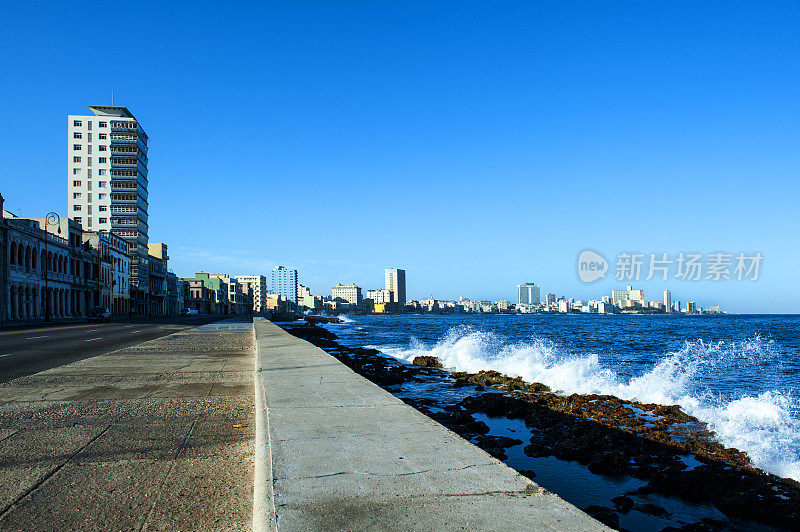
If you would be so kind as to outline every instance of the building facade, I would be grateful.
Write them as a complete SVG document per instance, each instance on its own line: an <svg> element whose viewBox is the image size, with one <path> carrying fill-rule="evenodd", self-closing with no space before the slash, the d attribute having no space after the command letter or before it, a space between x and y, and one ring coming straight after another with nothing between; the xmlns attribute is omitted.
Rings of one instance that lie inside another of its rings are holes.
<svg viewBox="0 0 800 532"><path fill-rule="evenodd" d="M517 286L517 305L538 305L540 301L540 288L533 283L525 283Z"/></svg>
<svg viewBox="0 0 800 532"><path fill-rule="evenodd" d="M282 296L285 300L290 302L294 305L298 305L298 274L296 269L288 269L283 266L277 266L272 271L272 280L271 293L278 294Z"/></svg>
<svg viewBox="0 0 800 532"><path fill-rule="evenodd" d="M349 303L355 305L361 304L362 300L362 289L353 283L345 285L339 284L332 288L332 297L334 301L340 301Z"/></svg>
<svg viewBox="0 0 800 532"><path fill-rule="evenodd" d="M394 302L394 295L392 291L387 289L377 289L375 290L367 290L366 294L366 298L372 300L374 304L385 304Z"/></svg>
<svg viewBox="0 0 800 532"><path fill-rule="evenodd" d="M392 292L395 301L402 308L406 302L406 280L405 269L389 268L385 270L385 289L386 289Z"/></svg>
<svg viewBox="0 0 800 532"><path fill-rule="evenodd" d="M126 107L108 106L88 106L95 115L68 115L68 216L90 231L113 231L129 243L129 282L133 311L145 315L151 305L148 297L150 284L148 253L148 137L132 113Z"/></svg>
<svg viewBox="0 0 800 532"><path fill-rule="evenodd" d="M247 292L252 290L252 309L255 314L261 314L266 311L266 297L268 292L266 276L262 275L243 275L236 276L236 280L242 285L243 292Z"/></svg>

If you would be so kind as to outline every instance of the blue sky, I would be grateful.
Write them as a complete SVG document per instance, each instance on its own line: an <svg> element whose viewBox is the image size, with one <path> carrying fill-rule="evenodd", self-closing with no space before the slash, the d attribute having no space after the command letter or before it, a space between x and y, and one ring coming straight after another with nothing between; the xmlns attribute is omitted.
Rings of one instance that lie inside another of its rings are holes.
<svg viewBox="0 0 800 532"><path fill-rule="evenodd" d="M201 270L267 274L276 263L295 267L314 293L326 294L334 283L355 281L366 289L382 286L385 266L405 267L410 297L513 299L517 283L533 280L546 291L581 298L601 297L622 284L610 277L589 286L579 282L575 262L581 250L592 247L613 261L618 252L761 252L764 258L758 282L639 282L647 297L656 298L666 286L676 298L743 312L800 312L798 197L800 193L800 7L797 2L292 2L5 3L0 28L2 59L0 155L4 167L0 187L8 209L29 217L66 209L66 115L87 113L86 105L114 103L130 107L150 136L150 239L169 243L172 269L181 276Z"/></svg>

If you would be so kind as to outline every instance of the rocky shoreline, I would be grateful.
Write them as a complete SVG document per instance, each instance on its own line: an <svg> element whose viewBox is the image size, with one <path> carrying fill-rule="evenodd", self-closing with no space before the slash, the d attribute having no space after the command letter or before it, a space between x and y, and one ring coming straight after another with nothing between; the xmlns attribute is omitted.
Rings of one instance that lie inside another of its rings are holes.
<svg viewBox="0 0 800 532"><path fill-rule="evenodd" d="M530 383L492 371L484 371L474 374L446 371L434 357L417 357L413 364L401 364L373 349L342 346L331 331L315 325L284 325L287 331L324 349L356 372L383 387L389 388L443 373L452 377L452 387L470 387L474 392L456 403L443 405L433 399L408 399L403 400L499 459L506 459L506 449L525 443L524 453L531 457L552 457L585 465L594 474L614 476L629 476L646 482L635 492L623 493L611 500L613 506L590 506L583 509L612 528L619 528L619 517L633 510L655 516L668 515L667 510L655 504L636 504L633 497L653 493L703 505L712 505L730 519L748 521L786 530L800 530L800 483L763 472L753 466L745 453L719 444L703 423L685 413L676 405L669 406L629 401L606 395L559 395L540 383ZM530 430L530 442L504 436L491 435L488 424L474 418L475 414L521 420ZM663 530L730 530L733 523L703 518L698 522ZM532 479L535 471L519 470Z"/></svg>

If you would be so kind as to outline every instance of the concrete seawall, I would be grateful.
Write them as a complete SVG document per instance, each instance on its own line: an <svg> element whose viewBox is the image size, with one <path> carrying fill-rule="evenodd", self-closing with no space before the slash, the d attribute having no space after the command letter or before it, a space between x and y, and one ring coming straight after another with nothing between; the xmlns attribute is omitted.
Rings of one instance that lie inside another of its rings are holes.
<svg viewBox="0 0 800 532"><path fill-rule="evenodd" d="M256 429L256 492L262 499L254 501L267 513L255 516L255 528L297 530L347 529L406 530L476 529L485 530L549 529L554 530L608 530L602 524L520 474L357 374L320 349L290 335L267 320L256 320L254 327L256 342L256 388L267 414ZM259 453L258 442L264 442Z"/></svg>

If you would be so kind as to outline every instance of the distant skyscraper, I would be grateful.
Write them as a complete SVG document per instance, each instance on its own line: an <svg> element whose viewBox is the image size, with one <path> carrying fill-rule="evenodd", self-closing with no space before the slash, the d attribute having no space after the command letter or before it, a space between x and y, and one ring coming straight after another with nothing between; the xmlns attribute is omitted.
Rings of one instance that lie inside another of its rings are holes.
<svg viewBox="0 0 800 532"><path fill-rule="evenodd" d="M395 302L397 302L400 307L404 306L406 302L406 283L405 270L393 268L385 269L385 288L392 292Z"/></svg>
<svg viewBox="0 0 800 532"><path fill-rule="evenodd" d="M546 293L546 301L547 305L550 305L555 304L556 300L556 296L552 293L548 293L547 295Z"/></svg>
<svg viewBox="0 0 800 532"><path fill-rule="evenodd" d="M131 297L139 307L144 304L149 290L148 247L148 137L138 121L126 107L112 106L88 106L94 115L68 115L68 217L81 224L85 230L100 231L112 231L129 242L130 251L130 281Z"/></svg>
<svg viewBox="0 0 800 532"><path fill-rule="evenodd" d="M537 305L540 301L540 288L533 283L525 283L517 286L517 305Z"/></svg>
<svg viewBox="0 0 800 532"><path fill-rule="evenodd" d="M272 281L271 292L283 296L283 298L296 304L298 301L298 274L296 269L288 269L282 266L277 266L272 271Z"/></svg>
<svg viewBox="0 0 800 532"><path fill-rule="evenodd" d="M672 305L671 294L670 290L665 290L664 293L664 304L665 308L668 313L672 312Z"/></svg>

